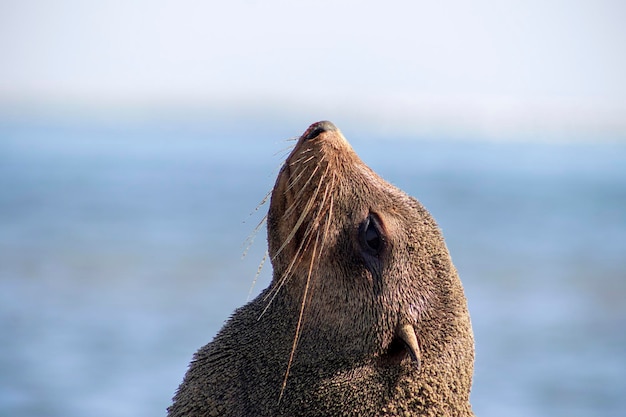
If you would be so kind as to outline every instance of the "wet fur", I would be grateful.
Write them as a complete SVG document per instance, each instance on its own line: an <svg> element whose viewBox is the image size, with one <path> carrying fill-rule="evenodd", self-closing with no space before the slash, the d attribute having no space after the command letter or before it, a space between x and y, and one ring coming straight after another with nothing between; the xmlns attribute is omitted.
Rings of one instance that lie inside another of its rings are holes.
<svg viewBox="0 0 626 417"><path fill-rule="evenodd" d="M474 358L473 336L463 290L439 229L432 218L419 202L380 178L360 160L338 130L328 129L311 139L312 129L319 128L319 123L311 126L300 139L282 168L273 191L267 220L269 253L274 270L272 284L255 299L235 312L213 341L197 352L168 412L170 416L431 416L473 416L469 400ZM385 237L385 250L376 257L364 253L358 239L359 226L371 212L380 217ZM422 366L416 368L397 339L397 326L408 323L413 326L420 346Z"/></svg>

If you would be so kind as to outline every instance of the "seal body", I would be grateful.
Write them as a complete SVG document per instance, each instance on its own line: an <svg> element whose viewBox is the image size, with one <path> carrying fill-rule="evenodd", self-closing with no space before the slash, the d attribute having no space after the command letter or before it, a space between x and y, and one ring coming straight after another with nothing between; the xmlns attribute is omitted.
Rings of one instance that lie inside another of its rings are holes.
<svg viewBox="0 0 626 417"><path fill-rule="evenodd" d="M337 128L328 121L312 124L298 141L282 167L273 190L267 220L269 253L273 268L273 282L257 298L236 311L213 340L197 352L168 412L170 417L197 416L473 416L469 401L474 359L474 342L464 293L440 231L432 217L419 202L382 179L361 161Z"/></svg>

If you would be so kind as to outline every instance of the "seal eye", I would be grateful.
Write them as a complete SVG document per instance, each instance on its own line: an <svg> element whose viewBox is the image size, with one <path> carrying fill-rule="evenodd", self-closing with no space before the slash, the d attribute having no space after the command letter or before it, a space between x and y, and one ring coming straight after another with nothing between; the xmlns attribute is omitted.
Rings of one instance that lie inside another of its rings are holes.
<svg viewBox="0 0 626 417"><path fill-rule="evenodd" d="M367 228L365 232L364 238L367 245L370 250L377 252L379 251L382 245L382 241L379 234L374 225L370 223Z"/></svg>
<svg viewBox="0 0 626 417"><path fill-rule="evenodd" d="M372 255L379 255L384 247L385 241L384 237L378 216L372 213L367 217L360 226L359 236L360 234L360 242L363 249Z"/></svg>

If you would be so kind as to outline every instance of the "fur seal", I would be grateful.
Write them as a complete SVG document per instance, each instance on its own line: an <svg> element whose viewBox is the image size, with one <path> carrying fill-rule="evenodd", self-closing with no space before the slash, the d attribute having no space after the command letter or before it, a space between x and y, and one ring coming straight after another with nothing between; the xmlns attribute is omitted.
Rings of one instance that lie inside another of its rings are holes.
<svg viewBox="0 0 626 417"><path fill-rule="evenodd" d="M312 124L300 138L281 169L272 192L267 220L269 255L274 268L272 283L256 299L236 310L212 342L201 348L195 355L167 413L169 417L204 416L473 416L469 398L473 372L474 341L464 292L438 226L422 204L385 181L364 164L332 122L324 121Z"/></svg>

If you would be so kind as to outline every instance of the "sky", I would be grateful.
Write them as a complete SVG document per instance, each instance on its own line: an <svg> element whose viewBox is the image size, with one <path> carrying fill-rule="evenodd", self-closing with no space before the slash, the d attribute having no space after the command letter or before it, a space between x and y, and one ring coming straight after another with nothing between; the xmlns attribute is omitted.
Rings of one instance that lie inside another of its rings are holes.
<svg viewBox="0 0 626 417"><path fill-rule="evenodd" d="M355 120L398 132L468 132L490 136L548 134L626 137L626 2L605 0L535 1L415 1L237 0L225 1L162 0L110 1L61 0L0 0L0 113L49 111L81 117L80 109L128 116L138 109L218 109L225 112L272 111L287 118L296 114Z"/></svg>

